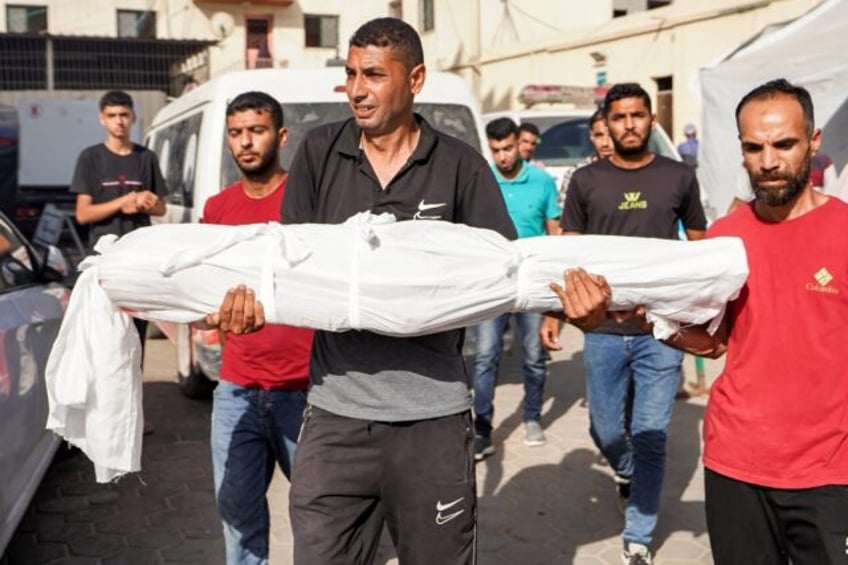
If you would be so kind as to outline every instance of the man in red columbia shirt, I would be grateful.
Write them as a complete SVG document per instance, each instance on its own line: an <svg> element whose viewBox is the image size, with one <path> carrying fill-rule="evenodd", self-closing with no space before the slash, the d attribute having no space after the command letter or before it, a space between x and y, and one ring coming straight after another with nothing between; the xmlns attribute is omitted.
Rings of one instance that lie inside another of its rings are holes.
<svg viewBox="0 0 848 565"><path fill-rule="evenodd" d="M305 404L312 330L279 325L265 325L261 330L246 335L222 334L223 351L219 385L214 394L211 440L216 501L223 525L228 565L268 562L269 518L266 494L276 462L289 477ZM227 105L227 140L234 159L242 173L242 179L208 200L204 208L203 221L207 223L233 225L278 221L288 174L280 167L278 154L286 139L282 109L278 101L263 92L246 92L236 97Z"/></svg>
<svg viewBox="0 0 848 565"><path fill-rule="evenodd" d="M707 236L738 236L745 244L750 274L738 298L730 303L719 330L711 336L702 328L688 328L669 339L669 344L694 353L716 357L727 352L724 370L712 388L704 426L705 501L711 546L716 564L848 564L848 346L848 238L844 235L848 219L848 205L814 190L810 179L811 159L818 152L822 134L815 126L810 93L781 79L763 84L747 94L737 106L736 117L742 154L756 199L713 224Z"/></svg>

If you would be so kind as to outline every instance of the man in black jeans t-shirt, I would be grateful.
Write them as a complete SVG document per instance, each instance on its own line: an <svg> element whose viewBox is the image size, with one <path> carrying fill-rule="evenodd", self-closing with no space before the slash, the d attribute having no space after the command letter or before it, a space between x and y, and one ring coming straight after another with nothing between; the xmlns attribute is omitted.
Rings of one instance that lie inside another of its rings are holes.
<svg viewBox="0 0 848 565"><path fill-rule="evenodd" d="M664 471L667 430L679 384L682 354L659 341L632 322L623 321L612 319L584 334L584 363L591 436L613 469L625 515L622 562L634 565L650 565L652 557L649 549L657 520ZM637 83L624 83L613 86L606 96L603 113L614 145L613 155L576 170L570 181L560 225L565 235L591 234L678 239L678 222L682 222L688 239L702 239L706 224L694 170L687 165L649 152L649 141L654 122L649 96ZM559 350L557 321L548 319L543 325L542 340L546 347Z"/></svg>
<svg viewBox="0 0 848 565"><path fill-rule="evenodd" d="M162 216L165 212L166 185L159 168L156 154L144 147L130 141L130 130L135 118L132 98L127 93L120 91L109 91L100 100L100 121L106 132L105 142L86 148L78 157L70 189L72 193L76 193L76 219L81 224L90 224L88 247L90 252L101 235L113 234L121 236L137 228L150 225L150 216ZM133 318L139 333L143 353L147 321ZM152 427L145 424L145 433L151 433Z"/></svg>

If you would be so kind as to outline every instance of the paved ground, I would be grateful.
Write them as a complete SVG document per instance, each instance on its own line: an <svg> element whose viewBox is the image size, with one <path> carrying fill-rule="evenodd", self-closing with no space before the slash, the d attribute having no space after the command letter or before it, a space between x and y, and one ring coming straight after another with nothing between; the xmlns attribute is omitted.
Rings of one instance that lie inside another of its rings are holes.
<svg viewBox="0 0 848 565"><path fill-rule="evenodd" d="M173 381L175 353L166 340L150 340L144 391L145 412L157 431L145 439L142 473L113 485L96 485L90 463L78 453L65 451L52 466L0 565L82 565L191 563L209 565L223 563L223 544L214 506L208 444L210 401L190 401L181 395ZM522 445L519 405L522 394L516 356L507 356L496 398L496 454L477 466L480 516L479 561L480 565L508 565L618 563L622 518L618 512L610 471L587 436L588 417L584 402L580 332L568 329L564 335L565 350L552 356L543 419L549 443L533 449ZM700 435L704 398L678 401L671 429L668 471L657 539L657 564L711 564L704 519ZM287 482L278 475L272 486L272 564L290 563L291 543L287 514ZM379 564L396 564L389 542L384 539ZM707 362L707 381L712 381L721 364ZM688 381L694 379L694 360L688 357L685 363Z"/></svg>

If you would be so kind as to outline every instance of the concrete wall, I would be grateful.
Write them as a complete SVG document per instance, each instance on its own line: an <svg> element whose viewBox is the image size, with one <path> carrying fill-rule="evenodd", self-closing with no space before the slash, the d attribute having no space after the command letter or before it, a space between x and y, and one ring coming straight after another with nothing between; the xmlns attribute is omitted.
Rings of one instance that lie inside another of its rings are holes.
<svg viewBox="0 0 848 565"><path fill-rule="evenodd" d="M5 5L26 6L31 5L48 7L48 31L52 34L116 37L117 33L117 8L128 10L157 10L157 32L160 37L171 37L163 34L162 30L167 30L168 18L164 16L168 0L120 0L120 2L104 2L100 0L14 0L0 3L2 10L0 32L7 31L5 9Z"/></svg>
<svg viewBox="0 0 848 565"><path fill-rule="evenodd" d="M695 82L699 69L716 61L770 24L796 18L821 0L676 0L671 6L612 19L612 11L620 0L510 0L434 0L435 29L421 34L429 69L454 71L467 79L485 111L519 107L517 94L526 83L549 83L594 86L601 70L609 83L636 80L655 96L657 77L672 77L674 92L672 118L675 131L669 133L678 141L682 136L682 125L700 119L700 103ZM245 67L246 19L252 16L272 16L271 46L273 66L298 68L321 67L338 52L334 49L304 47L303 14L339 15L339 56L346 56L348 36L361 24L371 18L389 15L389 0L296 0L291 6L282 8L245 3L218 4L196 0L14 0L0 5L47 5L49 33L112 36L116 34L116 8L158 11L157 35L162 38L214 39L210 18L222 10L232 15L235 24L231 34L210 50L210 76ZM403 18L420 29L420 0L399 0ZM607 60L600 65L590 56L592 52L603 54ZM0 22L0 31L5 30L5 13ZM642 0L627 1L641 6Z"/></svg>
<svg viewBox="0 0 848 565"><path fill-rule="evenodd" d="M389 14L389 0L297 0L292 5L283 8L246 2L223 4L193 0L15 0L0 3L0 32L6 31L5 5L46 5L48 9L48 30L50 34L113 37L117 36L117 9L138 10L153 10L157 12L157 37L164 39L216 39L209 20L216 12L226 12L232 16L235 24L231 33L210 50L210 77L231 70L245 68L246 34L245 20L252 16L272 18L271 49L274 66L298 68L323 67L328 59L337 56L336 48L305 48L304 14L339 16L339 52L343 57L346 53L348 40L353 31L368 19Z"/></svg>
<svg viewBox="0 0 848 565"><path fill-rule="evenodd" d="M235 27L231 35L221 41L217 47L213 47L210 53L211 77L229 70L244 68L246 40L246 18L268 16L273 18L273 28L270 47L275 67L303 68L323 67L329 58L346 54L349 36L369 18L388 15L388 2L384 0L358 0L354 3L337 0L309 0L296 2L285 8L275 8L259 5L234 5L223 6L214 4L198 3L186 15L188 33L192 36L212 37L208 21L218 10L230 13L235 21ZM304 14L338 16L338 49L305 47Z"/></svg>
<svg viewBox="0 0 848 565"><path fill-rule="evenodd" d="M513 22L525 21L524 27L517 25L520 42L496 42L498 15L503 19L503 4L498 0L481 0L479 57L469 58L464 54L475 52L471 16L464 13L461 20L467 23L463 29L440 29L439 8L453 4L448 0L437 1L437 40L425 42L426 56L436 68L455 71L470 78L485 112L520 107L517 96L523 85L535 83L595 86L598 71L604 71L608 83L638 81L656 98L656 78L672 76L674 92L672 117L675 131L668 133L676 140L681 140L683 124L690 122L700 125L700 103L696 79L699 69L721 58L770 24L795 19L821 0L784 0L780 1L722 0L703 2L696 0L677 0L672 6L612 19L612 2L557 2L534 13L552 26L565 26L567 21L582 22L579 26L555 34L529 16L511 11ZM607 59L601 66L590 56L594 52L603 54ZM533 3L528 0L514 3L528 8ZM454 6L445 11L457 11Z"/></svg>

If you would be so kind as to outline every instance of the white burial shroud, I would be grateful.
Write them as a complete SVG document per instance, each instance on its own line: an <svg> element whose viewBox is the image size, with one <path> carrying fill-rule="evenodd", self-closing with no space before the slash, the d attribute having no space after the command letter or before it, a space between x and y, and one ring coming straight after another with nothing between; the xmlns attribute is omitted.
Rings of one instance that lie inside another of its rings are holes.
<svg viewBox="0 0 848 565"><path fill-rule="evenodd" d="M276 223L235 226L196 224L162 224L136 230L120 238L104 236L94 249L101 254L86 258L46 369L50 409L47 426L84 451L95 464L97 480L103 482L140 469L142 427L140 343L128 312L145 319L179 323L196 321L217 310L227 290L242 283L255 290L264 307L268 323L282 323L332 331L365 330L393 336L414 336L468 326L507 312L562 310L561 303L548 284L562 281L564 269L579 266L606 278L612 289L612 308L622 310L645 304L657 338L669 337L680 325L718 321L726 303L737 296L748 275L744 246L738 238L717 238L696 242L610 236L540 237L509 241L493 231L439 221L395 222L393 216L360 213L343 224L280 225Z"/></svg>

